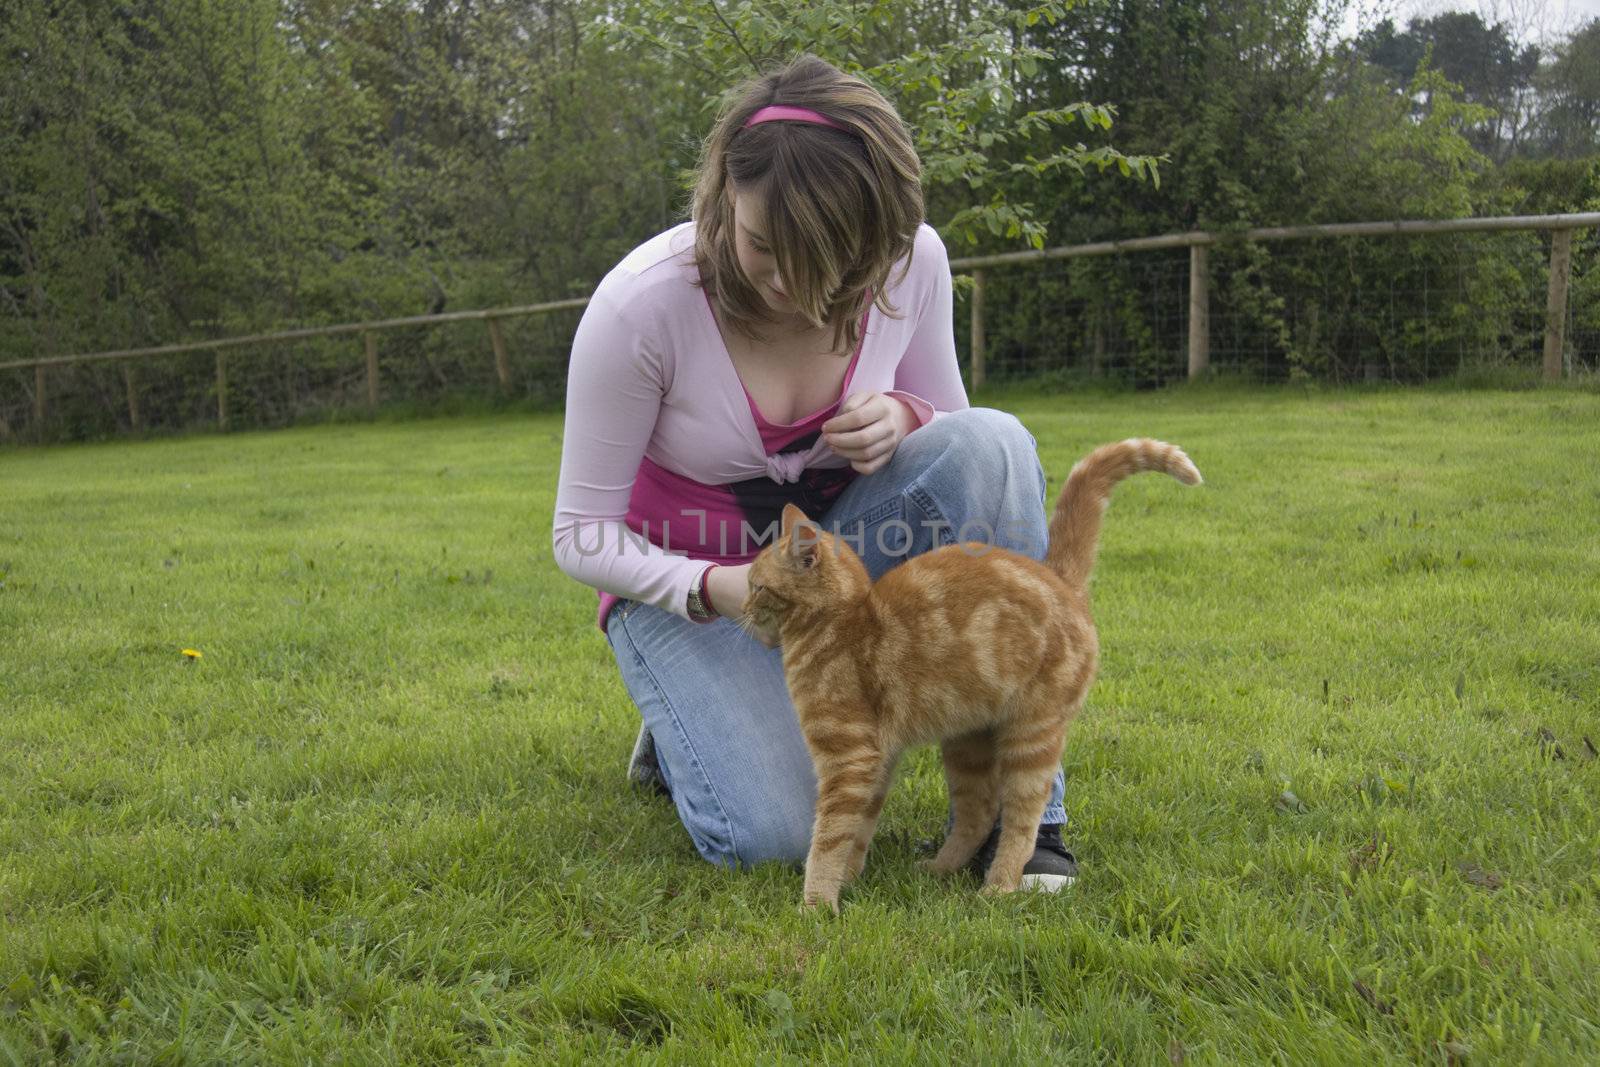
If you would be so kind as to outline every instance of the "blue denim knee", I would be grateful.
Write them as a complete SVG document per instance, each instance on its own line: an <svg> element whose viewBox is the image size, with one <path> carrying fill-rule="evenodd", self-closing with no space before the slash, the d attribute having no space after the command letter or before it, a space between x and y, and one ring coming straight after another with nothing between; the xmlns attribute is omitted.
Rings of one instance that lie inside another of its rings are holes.
<svg viewBox="0 0 1600 1067"><path fill-rule="evenodd" d="M923 520L948 523L939 540L946 545L961 540L985 541L1042 560L1047 541L1047 520L1043 507L1045 481L1034 438L1015 416L994 409L970 408L945 415L908 436L895 460L912 468L910 482L905 491L908 503L923 513Z"/></svg>

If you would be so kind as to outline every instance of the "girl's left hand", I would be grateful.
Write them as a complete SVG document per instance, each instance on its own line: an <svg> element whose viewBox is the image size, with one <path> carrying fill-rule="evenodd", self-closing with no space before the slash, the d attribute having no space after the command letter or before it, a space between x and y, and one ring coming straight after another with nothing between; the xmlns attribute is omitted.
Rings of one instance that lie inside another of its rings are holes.
<svg viewBox="0 0 1600 1067"><path fill-rule="evenodd" d="M836 415L821 426L824 441L837 454L851 461L852 468L860 474L871 474L887 464L904 438L920 424L910 406L896 398L880 392L852 393L842 401Z"/></svg>

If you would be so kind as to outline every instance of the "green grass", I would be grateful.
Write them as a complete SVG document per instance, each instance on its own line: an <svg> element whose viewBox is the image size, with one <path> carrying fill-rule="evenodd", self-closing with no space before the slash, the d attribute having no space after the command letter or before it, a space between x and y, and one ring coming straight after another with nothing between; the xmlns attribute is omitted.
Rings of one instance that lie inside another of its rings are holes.
<svg viewBox="0 0 1600 1067"><path fill-rule="evenodd" d="M1180 442L1207 476L1201 490L1143 477L1120 487L1109 512L1094 592L1104 651L1101 677L1067 745L1068 807L1084 876L1069 894L990 901L919 872L915 842L941 830L944 789L931 751L908 760L867 870L836 921L801 913L795 870L719 871L696 858L668 803L625 789L621 773L637 722L593 618L593 596L554 569L548 543L561 428L557 416L504 415L5 452L0 460L0 1062L544 1062L626 1057L672 1061L1103 1062L1593 1062L1600 1058L1600 765L1583 738L1600 745L1600 395L1576 391L1276 391L1211 387L1144 395L990 394L1035 431L1053 489L1090 446L1139 433Z"/></svg>

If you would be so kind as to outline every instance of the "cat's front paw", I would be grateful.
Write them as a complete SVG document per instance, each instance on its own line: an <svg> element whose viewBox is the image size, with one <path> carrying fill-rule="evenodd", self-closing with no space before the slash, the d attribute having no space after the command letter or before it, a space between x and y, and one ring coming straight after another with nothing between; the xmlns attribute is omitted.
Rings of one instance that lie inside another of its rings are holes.
<svg viewBox="0 0 1600 1067"><path fill-rule="evenodd" d="M839 914L838 895L836 890L831 895L821 891L806 890L803 899L802 908L806 913L817 914L821 908L825 907L834 915Z"/></svg>

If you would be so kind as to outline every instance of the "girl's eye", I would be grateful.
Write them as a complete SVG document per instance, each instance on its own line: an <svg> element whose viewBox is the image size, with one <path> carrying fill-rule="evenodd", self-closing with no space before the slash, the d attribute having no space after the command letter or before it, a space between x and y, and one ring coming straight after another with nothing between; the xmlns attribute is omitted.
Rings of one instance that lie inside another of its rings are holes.
<svg viewBox="0 0 1600 1067"><path fill-rule="evenodd" d="M770 250L759 245L752 244L752 248L755 253L761 255L766 255L770 254Z"/></svg>

